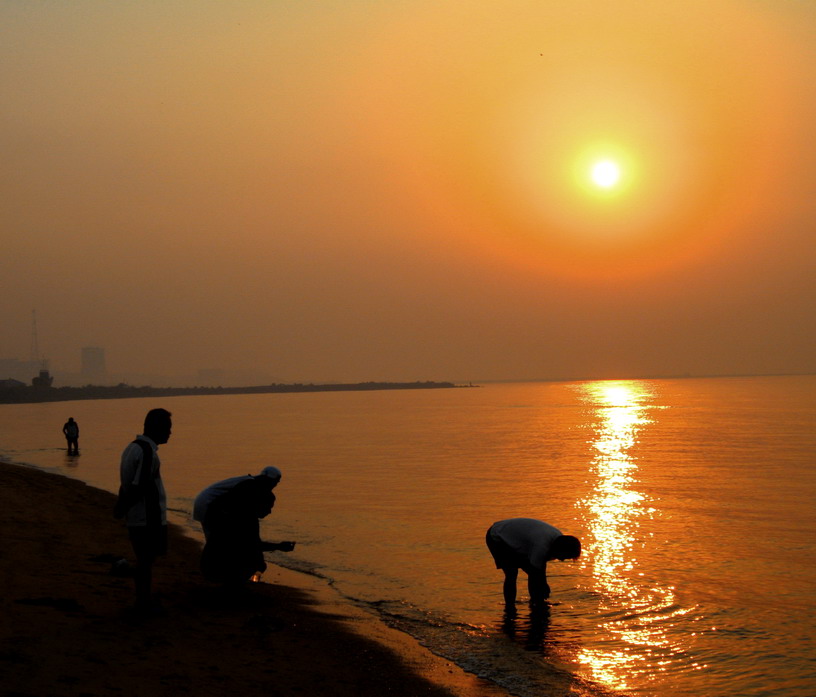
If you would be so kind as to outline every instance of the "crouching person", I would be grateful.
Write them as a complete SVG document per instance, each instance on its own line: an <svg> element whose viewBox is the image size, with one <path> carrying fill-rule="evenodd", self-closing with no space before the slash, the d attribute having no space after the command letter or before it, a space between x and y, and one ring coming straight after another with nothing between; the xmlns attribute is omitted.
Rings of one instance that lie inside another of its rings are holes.
<svg viewBox="0 0 816 697"><path fill-rule="evenodd" d="M275 503L275 497L269 487L249 478L209 502L202 523L206 541L201 560L201 571L208 580L234 587L241 586L256 575L264 572L267 566L263 556L264 551L293 551L295 542L265 542L261 540L259 521L270 513Z"/></svg>

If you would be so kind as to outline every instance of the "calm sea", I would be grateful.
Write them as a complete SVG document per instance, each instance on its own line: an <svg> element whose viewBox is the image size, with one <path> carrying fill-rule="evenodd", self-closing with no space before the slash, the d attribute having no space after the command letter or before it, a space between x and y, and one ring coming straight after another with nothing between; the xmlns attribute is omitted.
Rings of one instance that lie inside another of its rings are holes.
<svg viewBox="0 0 816 697"><path fill-rule="evenodd" d="M812 697L816 690L816 376L795 377L498 384L469 389L188 397L0 406L0 456L69 474L110 491L117 487L119 453L139 430L145 411L160 405L174 412L173 439L161 449L165 482L178 520L187 520L194 495L211 481L277 464L284 472L276 508L263 525L266 539L297 539L296 553L272 555L274 561L330 579L341 593L367 606L438 653L520 696L582 694ZM551 608L536 617L523 604L515 621L502 616L501 577L484 546L484 531L495 520L517 516L537 517L583 539L585 553L578 562L550 563ZM70 415L81 425L80 458L65 457L61 426Z"/></svg>

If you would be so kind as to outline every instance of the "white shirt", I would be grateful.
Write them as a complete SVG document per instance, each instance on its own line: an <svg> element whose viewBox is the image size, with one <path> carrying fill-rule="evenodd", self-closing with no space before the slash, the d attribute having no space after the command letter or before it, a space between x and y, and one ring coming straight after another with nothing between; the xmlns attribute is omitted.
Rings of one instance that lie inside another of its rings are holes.
<svg viewBox="0 0 816 697"><path fill-rule="evenodd" d="M244 481L255 478L250 474L229 478L212 484L199 493L194 500L193 511L193 519L203 523L209 505L218 497L228 492L238 484Z"/></svg>
<svg viewBox="0 0 816 697"><path fill-rule="evenodd" d="M141 446L131 442L123 451L120 463L120 482L123 487L138 485L142 477L142 469L143 451ZM143 441L149 444L153 451L152 460L152 469L150 476L155 476L158 471L160 476L155 478L158 490L162 524L166 524L166 495L160 475L160 460L157 452L158 446L152 439L143 435L137 435L136 440ZM127 526L147 526L145 503L141 500L134 504L125 515L125 522Z"/></svg>
<svg viewBox="0 0 816 697"><path fill-rule="evenodd" d="M495 522L490 529L490 533L493 538L502 541L519 554L526 557L531 566L537 569L544 569L554 540L562 535L561 531L549 524L536 519L526 518L514 518Z"/></svg>

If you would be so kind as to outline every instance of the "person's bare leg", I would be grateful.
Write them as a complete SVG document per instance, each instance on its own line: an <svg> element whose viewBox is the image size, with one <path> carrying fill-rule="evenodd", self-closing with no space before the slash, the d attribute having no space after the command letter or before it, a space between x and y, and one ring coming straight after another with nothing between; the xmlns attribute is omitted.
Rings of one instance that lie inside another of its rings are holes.
<svg viewBox="0 0 816 697"><path fill-rule="evenodd" d="M503 591L505 603L505 609L515 611L515 607L517 591L517 584L518 568L505 568L503 570L505 577L503 587Z"/></svg>

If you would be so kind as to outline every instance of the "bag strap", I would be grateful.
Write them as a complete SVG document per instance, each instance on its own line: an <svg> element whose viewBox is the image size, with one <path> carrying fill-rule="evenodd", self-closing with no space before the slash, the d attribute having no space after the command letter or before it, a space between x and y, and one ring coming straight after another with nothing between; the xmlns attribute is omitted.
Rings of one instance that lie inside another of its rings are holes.
<svg viewBox="0 0 816 697"><path fill-rule="evenodd" d="M145 501L145 512L148 525L161 525L161 510L159 500L159 493L156 482L158 475L157 471L154 475L152 466L153 462L153 449L151 445L143 440L136 439L132 442L136 444L143 450L142 468L139 479L139 488Z"/></svg>
<svg viewBox="0 0 816 697"><path fill-rule="evenodd" d="M136 439L132 442L141 448L143 453L142 464L142 471L139 478L139 487L146 485L142 475L146 471L152 474L153 450L149 443L143 440Z"/></svg>
<svg viewBox="0 0 816 697"><path fill-rule="evenodd" d="M117 501L114 507L114 517L120 519L124 517L129 509L140 499L145 500L146 512L150 520L156 520L157 511L160 523L160 510L158 500L159 496L157 486L155 481L156 477L152 476L153 450L149 443L142 440L137 439L131 442L142 449L142 460L139 471L139 484L132 487L120 486Z"/></svg>

